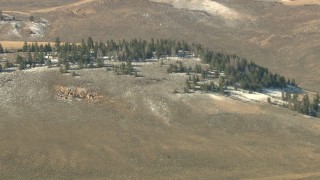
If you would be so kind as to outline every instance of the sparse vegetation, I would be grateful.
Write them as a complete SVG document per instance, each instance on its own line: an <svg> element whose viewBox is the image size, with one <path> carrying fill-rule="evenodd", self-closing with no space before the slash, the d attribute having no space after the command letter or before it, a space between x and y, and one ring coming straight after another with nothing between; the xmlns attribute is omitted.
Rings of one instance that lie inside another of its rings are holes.
<svg viewBox="0 0 320 180"><path fill-rule="evenodd" d="M34 16L31 15L29 18L29 19L32 23L34 20Z"/></svg>

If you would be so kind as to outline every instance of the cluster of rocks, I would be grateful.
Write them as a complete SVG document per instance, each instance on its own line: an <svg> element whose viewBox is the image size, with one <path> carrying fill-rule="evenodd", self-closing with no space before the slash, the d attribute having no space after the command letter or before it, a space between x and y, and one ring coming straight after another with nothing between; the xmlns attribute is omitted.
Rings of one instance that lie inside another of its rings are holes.
<svg viewBox="0 0 320 180"><path fill-rule="evenodd" d="M55 88L57 93L57 97L60 99L83 99L92 100L96 100L100 98L102 97L97 94L99 93L93 92L88 92L87 89L78 87L72 87L56 86Z"/></svg>

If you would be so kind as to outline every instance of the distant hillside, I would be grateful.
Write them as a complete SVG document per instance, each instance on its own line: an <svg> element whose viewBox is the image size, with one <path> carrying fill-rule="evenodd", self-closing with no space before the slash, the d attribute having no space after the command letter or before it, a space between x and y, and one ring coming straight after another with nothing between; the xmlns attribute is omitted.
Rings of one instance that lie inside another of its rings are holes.
<svg viewBox="0 0 320 180"><path fill-rule="evenodd" d="M13 34L7 35L12 29L13 25L1 28L0 40L52 41L57 37L73 42L79 42L84 37L90 36L96 39L129 39L137 37L142 39L159 38L167 38L179 40L185 39L190 42L201 43L209 47L220 51L231 52L255 61L257 64L265 66L277 73L281 73L290 78L294 78L301 86L317 92L320 87L318 79L320 72L319 52L320 44L318 33L320 6L315 5L301 6L287 6L278 1L254 1L240 0L235 2L218 0L214 1L192 1L194 6L190 7L187 0L177 0L170 2L163 0L155 2L140 0L129 1L109 0L96 0L94 1L80 1L68 1L68 6L61 6L61 2L51 2L44 5L37 4L33 7L28 6L24 7L21 3L3 3L3 12L16 10L20 13L6 13L12 16L23 16L28 21L30 12L37 20L46 19L50 23L44 28L45 36L17 36ZM36 1L28 0L30 4Z"/></svg>

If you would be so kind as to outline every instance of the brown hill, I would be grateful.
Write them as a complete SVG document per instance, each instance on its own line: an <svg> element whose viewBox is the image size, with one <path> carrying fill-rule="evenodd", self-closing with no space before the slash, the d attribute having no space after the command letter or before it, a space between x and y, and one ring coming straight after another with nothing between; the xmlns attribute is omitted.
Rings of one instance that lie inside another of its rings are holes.
<svg viewBox="0 0 320 180"><path fill-rule="evenodd" d="M0 79L2 85L0 89L0 122L1 126L0 137L0 179L189 179L223 179L260 178L265 177L276 178L319 177L320 144L319 139L319 120L303 116L282 108L272 106L266 103L248 103L210 94L198 93L188 94L184 93L173 93L174 88L182 92L187 74L167 74L166 69L170 62L165 60L162 68L159 63L136 64L135 68L139 68L144 77L120 76L104 69L87 69L76 71L79 76L59 73L58 69L37 68L9 74L3 74ZM87 94L94 94L91 99Z"/></svg>
<svg viewBox="0 0 320 180"><path fill-rule="evenodd" d="M25 6L21 3L11 3L0 1L3 11L9 10L20 11L34 15L36 19L43 18L48 20L50 25L46 29L44 37L34 37L26 36L18 37L4 32L6 28L1 28L0 40L14 40L45 41L52 40L58 36L67 41L79 41L90 36L98 40L132 38L148 39L152 37L161 38L185 39L191 42L199 42L218 51L236 53L267 67L274 71L296 79L303 87L317 91L320 88L318 78L320 74L319 67L319 26L320 6L316 5L294 6L289 6L273 1L256 1L240 0L236 2L222 1L209 1L203 0L199 1L177 0L171 4L164 0L157 0L159 3L142 0L127 1L117 0L94 0L90 1L70 1L64 6L62 1L40 3L34 6ZM187 5L191 3L198 5L192 8ZM35 1L29 0L26 4L31 4Z"/></svg>

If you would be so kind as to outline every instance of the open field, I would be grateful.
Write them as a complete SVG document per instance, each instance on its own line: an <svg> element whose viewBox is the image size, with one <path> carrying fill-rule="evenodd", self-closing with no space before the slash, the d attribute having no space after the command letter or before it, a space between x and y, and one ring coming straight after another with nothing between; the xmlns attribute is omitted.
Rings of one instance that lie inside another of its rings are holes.
<svg viewBox="0 0 320 180"><path fill-rule="evenodd" d="M0 42L5 49L18 49L22 48L25 42L23 41L0 41ZM39 46L40 45L44 45L50 43L50 44L54 44L54 42L37 42ZM26 42L29 44L35 43L33 42Z"/></svg>

